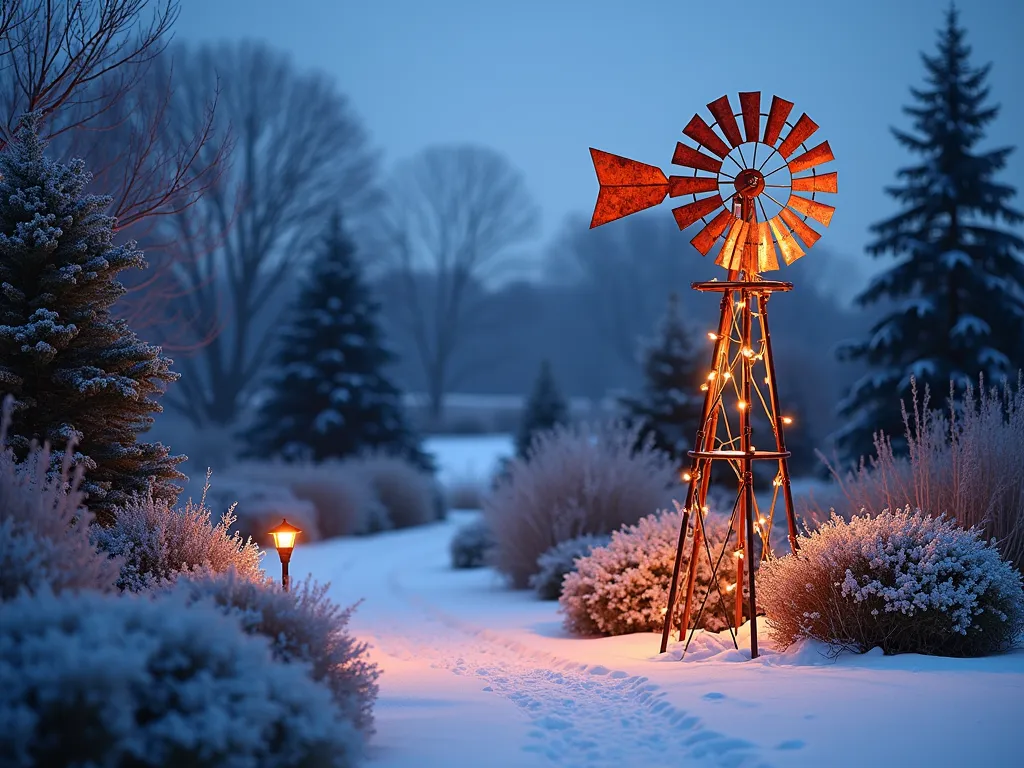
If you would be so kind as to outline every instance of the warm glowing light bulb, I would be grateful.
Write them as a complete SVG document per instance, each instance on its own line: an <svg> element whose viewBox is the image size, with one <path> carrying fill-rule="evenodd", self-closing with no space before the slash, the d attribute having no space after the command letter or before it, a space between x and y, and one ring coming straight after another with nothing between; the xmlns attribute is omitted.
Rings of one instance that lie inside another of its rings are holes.
<svg viewBox="0 0 1024 768"><path fill-rule="evenodd" d="M717 374L716 371L710 371L707 376L708 380L713 380L715 379Z"/></svg>
<svg viewBox="0 0 1024 768"><path fill-rule="evenodd" d="M708 383L704 383L700 386L700 390L705 392L708 391L709 387Z"/></svg>
<svg viewBox="0 0 1024 768"><path fill-rule="evenodd" d="M685 482L689 482L692 478L690 473L685 471L682 475L682 480Z"/></svg>
<svg viewBox="0 0 1024 768"><path fill-rule="evenodd" d="M723 374L723 376L726 380L727 379L731 378L732 376L731 372L727 371Z"/></svg>
<svg viewBox="0 0 1024 768"><path fill-rule="evenodd" d="M790 417L783 417L782 420L783 424L788 425L792 424L794 420Z"/></svg>
<svg viewBox="0 0 1024 768"><path fill-rule="evenodd" d="M763 516L758 517L758 522L763 525L767 522L766 518Z"/></svg>
<svg viewBox="0 0 1024 768"><path fill-rule="evenodd" d="M738 308L743 308L746 306L746 302L743 300L741 300L735 303Z"/></svg>
<svg viewBox="0 0 1024 768"><path fill-rule="evenodd" d="M742 559L744 555L742 550L736 550L733 555L737 558Z"/></svg>
<svg viewBox="0 0 1024 768"><path fill-rule="evenodd" d="M708 332L707 334L708 338L712 341L716 341L719 338L717 334L713 332Z"/></svg>
<svg viewBox="0 0 1024 768"><path fill-rule="evenodd" d="M735 589L736 584L730 584L726 586L726 592L729 593L733 592Z"/></svg>
<svg viewBox="0 0 1024 768"><path fill-rule="evenodd" d="M748 347L746 347L741 350L741 354L745 357L749 358L753 356L754 354L753 350Z"/></svg>
<svg viewBox="0 0 1024 768"><path fill-rule="evenodd" d="M741 400L737 404L737 405L740 410L744 410L747 406L746 402Z"/></svg>
<svg viewBox="0 0 1024 768"><path fill-rule="evenodd" d="M705 505L706 506L702 506L701 509L702 513L707 514L709 510L709 507Z"/></svg>
<svg viewBox="0 0 1024 768"><path fill-rule="evenodd" d="M764 379L764 384L766 384L766 385L770 383L769 377L766 376Z"/></svg>

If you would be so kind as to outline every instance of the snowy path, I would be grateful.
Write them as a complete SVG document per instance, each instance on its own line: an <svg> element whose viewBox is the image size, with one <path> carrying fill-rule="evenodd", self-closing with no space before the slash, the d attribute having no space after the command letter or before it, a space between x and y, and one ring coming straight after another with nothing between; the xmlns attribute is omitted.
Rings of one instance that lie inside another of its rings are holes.
<svg viewBox="0 0 1024 768"><path fill-rule="evenodd" d="M723 766L730 768L770 766L749 742L705 728L695 713L672 706L661 689L645 677L552 656L445 612L434 598L428 576L446 566L444 552L426 552L415 558L417 531L407 531L345 548L344 555L313 567L319 578L334 581L333 594L345 601L365 594L368 599L356 615L355 629L375 646L375 655L384 669L378 713L379 733L375 743L385 744L392 718L407 719L413 707L442 729L455 727L457 734L476 734L503 720L511 731L500 735L501 754L488 753L483 763L470 744L466 755L453 743L440 766L556 766L598 768L606 766ZM385 749L371 754L371 765L410 765ZM449 710L468 695L474 700L456 715ZM359 583L351 577L372 572L375 584ZM420 562L410 568L411 557Z"/></svg>

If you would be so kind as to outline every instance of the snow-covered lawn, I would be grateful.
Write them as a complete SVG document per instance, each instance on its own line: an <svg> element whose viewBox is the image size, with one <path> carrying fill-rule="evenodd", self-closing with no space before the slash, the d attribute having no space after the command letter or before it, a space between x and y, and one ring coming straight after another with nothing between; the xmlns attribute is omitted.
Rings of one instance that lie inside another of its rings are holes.
<svg viewBox="0 0 1024 768"><path fill-rule="evenodd" d="M447 545L455 529L475 513L457 513L446 523L364 538L337 540L297 548L292 563L293 574L333 582L333 596L346 604L365 597L352 625L373 647L373 655L384 671L369 764L382 768L497 768L501 766L719 766L1020 766L1018 728L1024 714L1024 652L973 660L870 654L829 660L810 644L780 654L762 639L762 657L752 661L733 649L727 636L698 636L683 662L676 650L659 658L657 634L600 639L574 639L563 632L555 603L538 602L528 593L508 591L492 570L452 571L449 566ZM478 467L494 459L479 445ZM272 551L267 558L268 571L277 572L277 559ZM440 455L444 469L463 475Z"/></svg>

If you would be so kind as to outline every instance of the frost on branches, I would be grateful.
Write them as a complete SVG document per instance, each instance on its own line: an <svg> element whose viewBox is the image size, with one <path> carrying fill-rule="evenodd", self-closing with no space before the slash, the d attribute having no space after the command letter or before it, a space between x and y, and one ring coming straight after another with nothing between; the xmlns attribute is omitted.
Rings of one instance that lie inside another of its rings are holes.
<svg viewBox="0 0 1024 768"><path fill-rule="evenodd" d="M800 554L762 562L759 571L758 596L773 634L785 645L804 637L813 638L830 644L836 652L845 649L863 652L879 646L887 654L910 652L954 656L976 656L1003 651L1011 647L1024 627L1024 593L1019 572L1001 558L993 543L985 542L977 530L964 531L952 521L911 512L909 507L900 511L853 517L849 523L835 515L817 531L799 538Z"/></svg>
<svg viewBox="0 0 1024 768"><path fill-rule="evenodd" d="M137 437L151 426L153 414L162 410L156 399L165 384L176 378L160 349L141 342L124 322L111 317L111 307L125 290L116 276L125 269L145 267L143 256L133 242L114 245L113 219L103 213L110 200L83 192L90 179L81 160L62 165L43 156L46 145L37 134L38 115L30 115L23 121L16 138L0 154L0 394L13 394L15 409L9 440L18 459L26 458L33 440L53 446L53 474L59 474L61 455L71 440L77 445L73 463L86 471L82 487L88 506L102 524L109 524L113 509L135 493L173 501L181 489L173 482L184 478L175 467L185 457L173 457L162 444L138 442Z"/></svg>

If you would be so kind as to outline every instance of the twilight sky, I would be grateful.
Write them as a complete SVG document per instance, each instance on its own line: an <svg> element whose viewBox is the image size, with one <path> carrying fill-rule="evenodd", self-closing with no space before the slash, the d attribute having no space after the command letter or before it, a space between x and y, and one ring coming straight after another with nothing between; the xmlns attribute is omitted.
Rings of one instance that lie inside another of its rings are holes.
<svg viewBox="0 0 1024 768"><path fill-rule="evenodd" d="M827 197L838 209L820 244L870 270L873 262L863 255L868 225L894 211L882 188L893 181L895 169L909 160L889 134L889 125L907 125L899 109L909 100L909 87L924 84L919 51L933 52L948 0L733 0L432 0L183 0L177 34L189 41L258 37L290 52L299 66L326 69L350 99L388 165L432 143L469 142L489 145L503 152L523 172L528 187L543 209L543 230L537 252L569 211L591 212L598 188L588 150L592 146L670 169L672 151L688 119L698 110L710 121L705 104L727 92L738 109L738 91L761 89L763 110L773 92L795 103L821 126L818 136L829 140L837 159L840 195ZM989 133L988 146L1018 145L1003 178L1024 191L1024 0L961 0L959 5L976 65L992 61L991 92L1003 109ZM680 235L680 251L699 257ZM667 203L658 212L671 218Z"/></svg>

